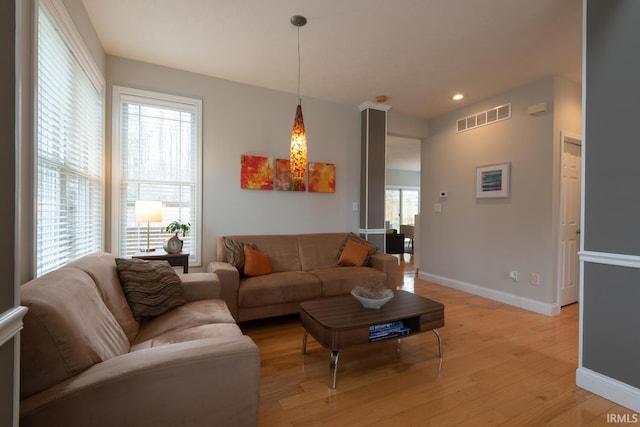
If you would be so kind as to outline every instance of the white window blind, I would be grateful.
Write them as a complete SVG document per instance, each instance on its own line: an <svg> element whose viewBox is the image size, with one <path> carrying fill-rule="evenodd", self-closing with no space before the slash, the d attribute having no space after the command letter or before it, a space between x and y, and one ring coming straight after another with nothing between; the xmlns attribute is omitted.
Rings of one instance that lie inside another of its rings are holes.
<svg viewBox="0 0 640 427"><path fill-rule="evenodd" d="M77 58L87 58L86 52L79 53L74 47L78 45L77 40L71 41L65 36L76 29L69 26L70 19L59 2L40 2L38 18L36 142L36 274L39 276L81 256L103 249L103 116L102 82L94 82L88 73L95 75L95 69L86 70L96 64L85 65Z"/></svg>
<svg viewBox="0 0 640 427"><path fill-rule="evenodd" d="M114 116L119 117L114 122L114 160L114 199L118 199L118 212L119 224L116 237L121 257L131 255L147 245L147 224L135 222L135 200L162 201L162 223L149 223L149 240L151 248L159 248L172 235L160 232L162 228L174 220L191 223L191 230L186 237L180 236L184 241L183 251L189 251L191 265L200 265L200 222L199 213L201 209L200 173L201 131L201 100L192 99L114 86Z"/></svg>

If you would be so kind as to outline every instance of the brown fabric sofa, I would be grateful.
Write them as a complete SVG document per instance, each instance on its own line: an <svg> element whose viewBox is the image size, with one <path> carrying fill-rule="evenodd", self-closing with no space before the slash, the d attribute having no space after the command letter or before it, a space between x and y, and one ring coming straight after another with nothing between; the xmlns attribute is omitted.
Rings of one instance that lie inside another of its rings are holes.
<svg viewBox="0 0 640 427"><path fill-rule="evenodd" d="M21 333L21 426L137 426L257 426L260 364L258 350L254 342L239 329L221 297L219 280L214 273L180 274L187 303L142 323L135 321L120 284L114 256L105 252L87 256L21 286L21 301L29 310L24 318L24 328Z"/></svg>
<svg viewBox="0 0 640 427"><path fill-rule="evenodd" d="M398 271L398 259L392 255L381 253L373 254L368 264L362 267L346 267L336 265L338 251L349 233L317 233L313 234L283 235L240 235L219 237L217 244L217 261L209 264L208 271L217 274L221 281L222 291L232 314L237 321L245 321L295 313L299 313L299 303L303 301L328 296L348 294L353 287L372 282L381 282L391 289L395 289ZM224 246L225 237L254 244L257 251L267 253L271 259L272 273L260 276L248 277L244 276L228 261Z"/></svg>

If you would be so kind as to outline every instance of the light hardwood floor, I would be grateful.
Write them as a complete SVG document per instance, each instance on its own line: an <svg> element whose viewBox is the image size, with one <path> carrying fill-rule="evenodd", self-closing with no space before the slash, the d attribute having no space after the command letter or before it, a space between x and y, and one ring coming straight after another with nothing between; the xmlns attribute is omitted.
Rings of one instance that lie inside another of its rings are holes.
<svg viewBox="0 0 640 427"><path fill-rule="evenodd" d="M632 416L634 412L575 386L578 352L578 304L565 307L559 316L549 317L420 280L415 275L410 254L400 257L401 281L399 288L445 303L445 327L441 328L444 356L440 365L435 334L425 333L402 339L402 351L397 353L395 340L341 350L336 390L328 388L329 352L309 337L306 356L301 357L302 329L297 316L249 322L239 325L257 344L261 353L260 426L493 426L598 426L631 425L608 422L607 414Z"/></svg>

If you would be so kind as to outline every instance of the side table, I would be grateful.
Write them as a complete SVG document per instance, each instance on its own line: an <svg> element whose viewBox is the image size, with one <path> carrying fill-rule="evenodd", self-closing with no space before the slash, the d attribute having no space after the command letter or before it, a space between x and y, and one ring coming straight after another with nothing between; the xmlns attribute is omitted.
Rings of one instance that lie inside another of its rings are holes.
<svg viewBox="0 0 640 427"><path fill-rule="evenodd" d="M189 259L189 252L182 252L175 254L170 254L162 249L156 249L155 251L149 252L138 252L133 255L132 258L137 258L147 260L164 260L168 261L171 266L183 266L183 273L188 273Z"/></svg>

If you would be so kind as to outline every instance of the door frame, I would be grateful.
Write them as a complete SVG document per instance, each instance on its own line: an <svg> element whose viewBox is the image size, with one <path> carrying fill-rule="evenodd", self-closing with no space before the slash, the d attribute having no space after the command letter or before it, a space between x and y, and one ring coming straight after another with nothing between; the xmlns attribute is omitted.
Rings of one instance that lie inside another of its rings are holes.
<svg viewBox="0 0 640 427"><path fill-rule="evenodd" d="M562 256L561 245L562 241L561 228L562 208L564 201L565 194L562 187L562 168L565 144L574 144L583 147L583 141L581 135L565 131L560 131L560 142L559 146L560 150L559 157L560 155L559 169L558 192L559 196L556 215L558 219L557 223L556 260L556 301L557 309L561 310L561 299L562 263ZM580 200L581 206L584 195L582 189L584 185L584 163L581 169L581 179ZM583 236L581 234L579 249L582 247L582 240ZM579 293L577 302L580 303L580 293ZM578 283L583 279L579 276ZM583 156L583 150L581 150L581 159ZM581 209L581 218L583 213Z"/></svg>

